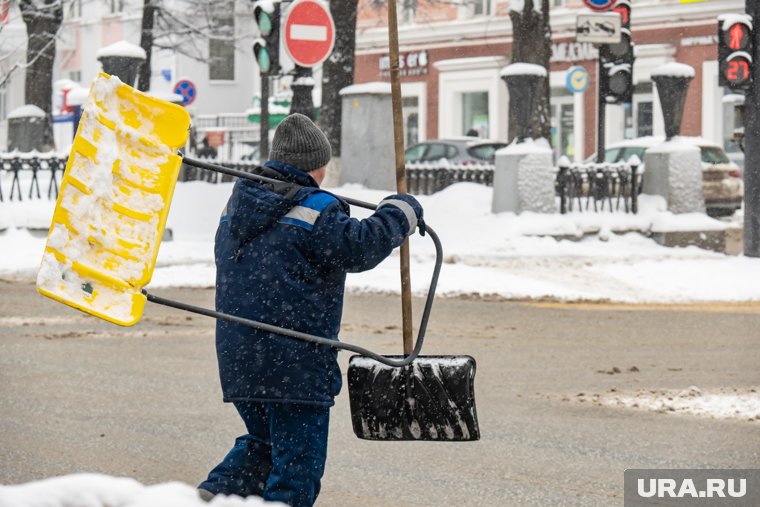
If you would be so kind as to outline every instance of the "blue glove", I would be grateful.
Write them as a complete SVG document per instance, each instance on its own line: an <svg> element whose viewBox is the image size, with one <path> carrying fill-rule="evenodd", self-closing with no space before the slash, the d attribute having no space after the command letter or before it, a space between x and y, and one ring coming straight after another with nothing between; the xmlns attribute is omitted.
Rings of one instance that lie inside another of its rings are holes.
<svg viewBox="0 0 760 507"><path fill-rule="evenodd" d="M419 202L412 196L408 194L394 194L387 197L378 205L378 209L384 206L391 205L396 207L403 211L410 226L407 236L413 234L418 227L420 231L420 234L424 236L426 231L426 227L423 217L423 209Z"/></svg>

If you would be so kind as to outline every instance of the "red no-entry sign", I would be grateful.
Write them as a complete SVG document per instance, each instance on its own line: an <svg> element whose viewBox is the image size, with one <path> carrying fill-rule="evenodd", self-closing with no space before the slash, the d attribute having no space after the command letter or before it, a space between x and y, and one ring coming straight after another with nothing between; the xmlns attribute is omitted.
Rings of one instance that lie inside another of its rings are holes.
<svg viewBox="0 0 760 507"><path fill-rule="evenodd" d="M323 62L332 52L335 40L335 28L333 20L327 6L318 0L296 0L291 6L288 11L284 26L284 38L286 51L292 60L298 65L305 67L313 67Z"/></svg>

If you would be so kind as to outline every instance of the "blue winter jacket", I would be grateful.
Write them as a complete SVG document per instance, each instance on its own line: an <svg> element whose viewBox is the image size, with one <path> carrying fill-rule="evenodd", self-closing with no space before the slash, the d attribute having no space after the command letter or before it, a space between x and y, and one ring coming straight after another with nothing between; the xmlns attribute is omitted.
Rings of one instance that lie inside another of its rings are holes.
<svg viewBox="0 0 760 507"><path fill-rule="evenodd" d="M216 307L219 311L299 331L337 340L340 326L346 273L372 269L401 244L417 221L411 208L392 200L363 221L350 218L348 205L336 196L321 190L308 173L277 161L268 161L261 173L284 181L281 185L263 184L242 179L236 182L216 234L215 254L217 271ZM224 401L282 401L331 406L342 385L336 349L262 331L243 325L217 320L216 345Z"/></svg>

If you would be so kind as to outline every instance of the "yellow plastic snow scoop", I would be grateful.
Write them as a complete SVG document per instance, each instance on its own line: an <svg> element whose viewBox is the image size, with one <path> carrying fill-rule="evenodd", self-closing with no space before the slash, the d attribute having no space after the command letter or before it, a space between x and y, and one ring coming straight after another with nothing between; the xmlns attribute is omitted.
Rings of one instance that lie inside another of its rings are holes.
<svg viewBox="0 0 760 507"><path fill-rule="evenodd" d="M37 288L41 294L116 324L128 326L139 322L147 299L140 289L150 281L182 160L176 151L186 143L191 118L184 108L146 95L121 82L118 78L101 73L92 84L66 167L37 281Z"/></svg>

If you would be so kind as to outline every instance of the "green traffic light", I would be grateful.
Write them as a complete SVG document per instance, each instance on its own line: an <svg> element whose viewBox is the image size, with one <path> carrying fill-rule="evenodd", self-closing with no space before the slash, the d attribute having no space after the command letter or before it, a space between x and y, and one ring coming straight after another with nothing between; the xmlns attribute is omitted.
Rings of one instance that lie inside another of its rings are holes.
<svg viewBox="0 0 760 507"><path fill-rule="evenodd" d="M269 73L271 66L271 61L270 56L268 50L262 47L258 52L257 59L260 69L261 73Z"/></svg>
<svg viewBox="0 0 760 507"><path fill-rule="evenodd" d="M270 16L266 12L262 10L259 14L258 20L258 24L261 35L265 37L271 33L272 29L272 22Z"/></svg>

